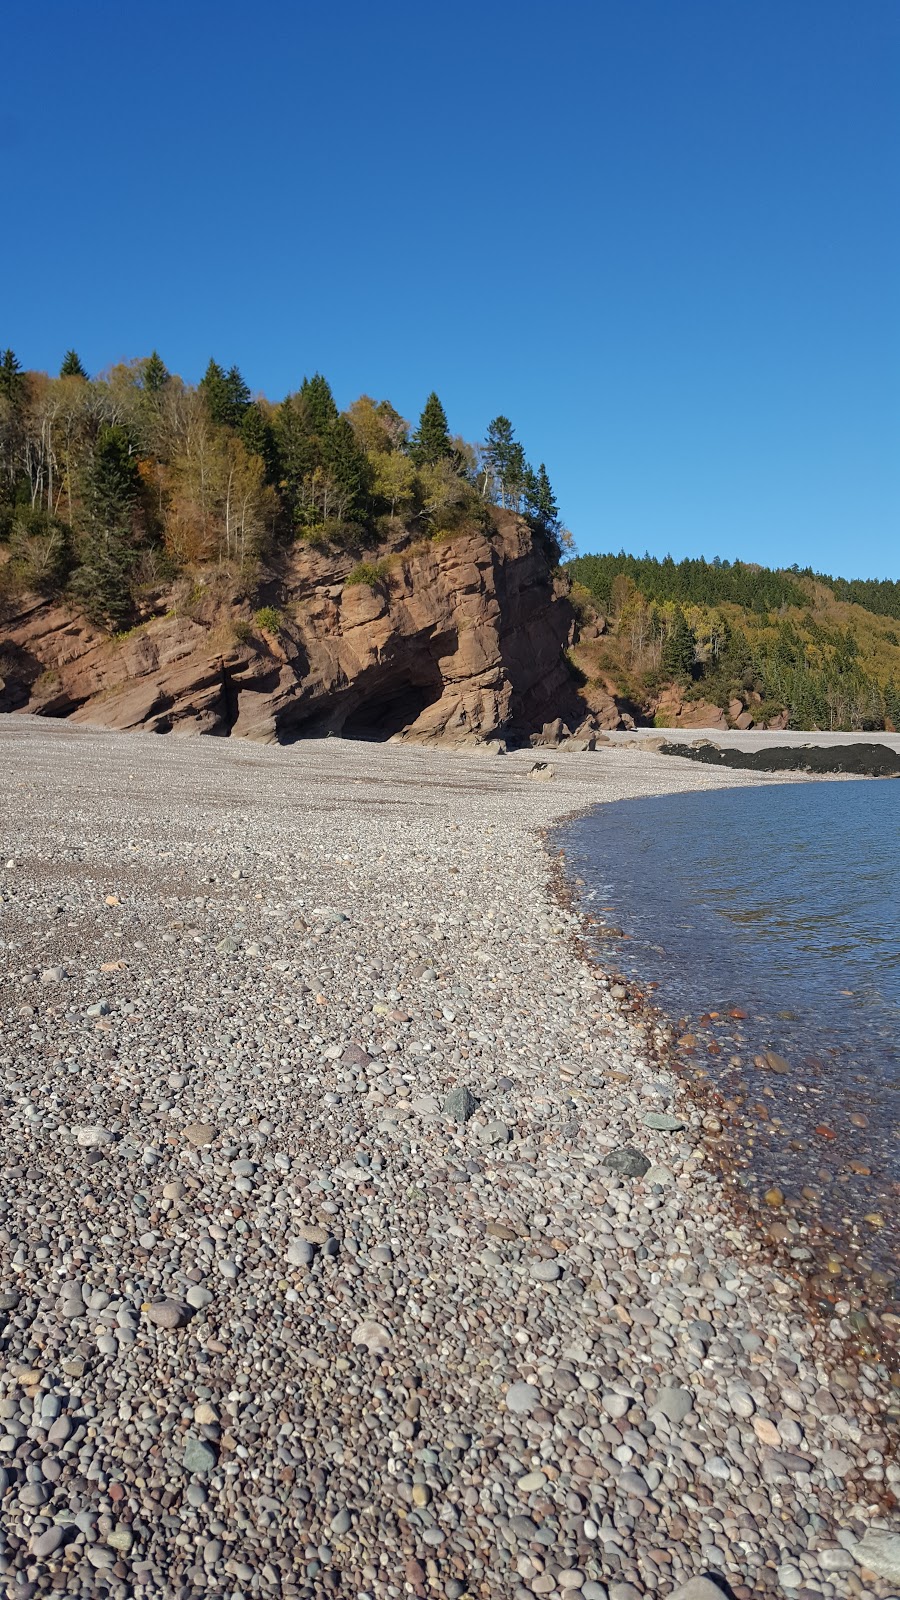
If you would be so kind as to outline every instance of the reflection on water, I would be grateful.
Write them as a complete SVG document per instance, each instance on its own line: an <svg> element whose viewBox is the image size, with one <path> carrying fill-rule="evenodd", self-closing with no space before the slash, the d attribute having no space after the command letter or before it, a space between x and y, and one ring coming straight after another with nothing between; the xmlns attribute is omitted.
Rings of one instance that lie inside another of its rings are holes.
<svg viewBox="0 0 900 1600"><path fill-rule="evenodd" d="M733 1164L756 1194L784 1192L787 1219L799 1217L832 1246L834 1275L840 1258L889 1297L896 1261L900 1162L898 1152L900 1041L900 783L858 780L702 792L600 806L559 833L572 875L584 879L581 907L612 931L598 938L599 957L642 984L655 984L654 1001L681 1025L680 1059L710 1075L726 1108Z"/></svg>

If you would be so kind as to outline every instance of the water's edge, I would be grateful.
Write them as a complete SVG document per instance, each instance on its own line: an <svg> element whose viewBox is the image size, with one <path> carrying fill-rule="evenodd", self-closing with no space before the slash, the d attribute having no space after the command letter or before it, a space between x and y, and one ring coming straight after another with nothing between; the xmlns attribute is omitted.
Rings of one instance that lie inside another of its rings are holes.
<svg viewBox="0 0 900 1600"><path fill-rule="evenodd" d="M704 1063L703 1046L710 1055L722 1054L714 1033L715 1015L707 1024L710 1036L700 1039L686 1029L683 1019L661 1006L654 981L632 967L624 971L616 957L617 943L586 901L578 875L572 835L578 824L607 809L602 803L568 815L543 833L553 892L561 904L578 915L582 931L578 941L581 955L612 984L621 984L625 992L619 1003L653 1023L658 1038L653 1050L659 1069L670 1073L678 1094L685 1095L703 1115L703 1144L712 1163L718 1168L739 1220L762 1235L768 1257L782 1275L795 1281L817 1314L848 1331L859 1357L884 1361L894 1372L900 1371L900 1308L891 1274L859 1268L859 1234L842 1239L813 1215L803 1213L790 1198L766 1190L748 1174L744 1147L750 1120L747 1107L735 1103ZM642 802L627 800L612 804L626 808Z"/></svg>

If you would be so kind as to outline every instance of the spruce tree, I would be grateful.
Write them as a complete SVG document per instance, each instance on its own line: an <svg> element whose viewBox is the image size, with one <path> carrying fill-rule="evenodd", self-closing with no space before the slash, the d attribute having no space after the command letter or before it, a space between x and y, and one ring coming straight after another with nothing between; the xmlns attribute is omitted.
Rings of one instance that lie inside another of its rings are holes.
<svg viewBox="0 0 900 1600"><path fill-rule="evenodd" d="M278 464L276 443L273 429L257 403L253 402L246 408L240 424L240 432L242 441L249 454L259 456L265 462L267 481L272 482L276 481Z"/></svg>
<svg viewBox="0 0 900 1600"><path fill-rule="evenodd" d="M74 349L69 349L65 356L60 369L60 378L75 377L87 380L88 374Z"/></svg>
<svg viewBox="0 0 900 1600"><path fill-rule="evenodd" d="M526 474L524 493L526 513L543 531L555 535L559 528L559 509L550 483L545 464L541 463L536 474L529 468Z"/></svg>
<svg viewBox="0 0 900 1600"><path fill-rule="evenodd" d="M523 447L519 441L513 441L509 455L506 480L504 486L506 503L512 509L518 511L530 470L527 463Z"/></svg>
<svg viewBox="0 0 900 1600"><path fill-rule="evenodd" d="M663 648L661 662L664 671L676 677L684 679L692 676L695 652L695 641L693 633L680 607L676 607L673 618L672 625Z"/></svg>
<svg viewBox="0 0 900 1600"><path fill-rule="evenodd" d="M509 478L514 440L514 431L509 419L501 414L492 420L488 427L483 451L490 475L493 479L502 501L505 497L505 486Z"/></svg>
<svg viewBox="0 0 900 1600"><path fill-rule="evenodd" d="M411 441L411 454L417 466L433 465L445 458L452 458L454 452L448 429L446 413L436 393L432 392L428 397L420 417L418 427Z"/></svg>
<svg viewBox="0 0 900 1600"><path fill-rule="evenodd" d="M250 402L250 391L237 366L233 365L225 376L225 414L222 420L232 427L239 427Z"/></svg>
<svg viewBox="0 0 900 1600"><path fill-rule="evenodd" d="M131 584L134 562L134 553L123 530L113 530L93 540L86 551L71 586L89 618L109 632L121 631L126 627L132 615L133 603Z"/></svg>
<svg viewBox="0 0 900 1600"><path fill-rule="evenodd" d="M316 372L311 379L304 378L299 393L299 399L308 431L312 434L322 438L339 414L330 386L324 376Z"/></svg>
<svg viewBox="0 0 900 1600"><path fill-rule="evenodd" d="M198 387L205 401L210 419L219 425L225 421L228 408L228 390L226 376L224 370L214 359L210 359L205 374Z"/></svg>
<svg viewBox="0 0 900 1600"><path fill-rule="evenodd" d="M321 495L316 492L313 482L315 474L331 470L327 459L329 435L340 417L329 384L321 374L317 373L311 378L305 378L298 392L286 398L278 410L275 426L275 441L278 460L293 517L299 524L321 521Z"/></svg>
<svg viewBox="0 0 900 1600"><path fill-rule="evenodd" d="M72 586L91 619L112 631L122 628L129 619L132 608L131 577L135 555L133 542L134 520L141 493L140 473L125 430L118 426L105 426L100 429L87 475L86 498L90 527L84 540L80 567Z"/></svg>
<svg viewBox="0 0 900 1600"><path fill-rule="evenodd" d="M368 459L358 443L351 424L345 416L338 414L328 428L322 441L323 464L334 486L338 513L342 520L352 520L361 513L364 496L369 477Z"/></svg>
<svg viewBox="0 0 900 1600"><path fill-rule="evenodd" d="M0 359L0 396L4 396L14 407L24 398L25 388L25 375L12 349L7 348Z"/></svg>
<svg viewBox="0 0 900 1600"><path fill-rule="evenodd" d="M159 393L169 381L170 375L158 353L155 349L145 363L143 371L143 387L145 392L153 394Z"/></svg>

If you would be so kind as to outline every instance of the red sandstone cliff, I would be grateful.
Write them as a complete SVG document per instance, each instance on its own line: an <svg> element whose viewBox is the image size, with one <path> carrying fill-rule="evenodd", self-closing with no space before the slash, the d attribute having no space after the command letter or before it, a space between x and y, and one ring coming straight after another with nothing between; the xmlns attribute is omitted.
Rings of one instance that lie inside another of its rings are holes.
<svg viewBox="0 0 900 1600"><path fill-rule="evenodd" d="M256 593L280 614L280 626L270 632L256 624L250 599L239 579L207 570L194 585L183 580L156 602L155 613L125 638L109 639L69 607L33 597L9 606L0 627L0 708L125 729L221 734L271 740L314 734L472 742L495 738L521 739L620 725L614 702L588 705L580 696L563 652L574 626L565 582L555 578L528 527L510 513L495 512L492 527L435 541L402 542L377 552L379 573L371 583L347 583L355 559L298 544Z"/></svg>

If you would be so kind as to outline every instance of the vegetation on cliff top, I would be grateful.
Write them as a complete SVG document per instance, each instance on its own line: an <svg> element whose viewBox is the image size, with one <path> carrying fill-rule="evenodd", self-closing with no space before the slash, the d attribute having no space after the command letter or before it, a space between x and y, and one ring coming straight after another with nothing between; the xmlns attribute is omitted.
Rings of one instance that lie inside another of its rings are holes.
<svg viewBox="0 0 900 1600"><path fill-rule="evenodd" d="M420 538L484 523L490 504L508 507L525 516L555 562L566 538L545 466L532 469L507 417L491 421L483 443L474 445L452 435L439 396L430 394L414 431L390 403L363 396L341 413L324 376L316 374L278 404L251 394L238 369L210 361L201 383L192 387L169 372L157 351L90 380L75 350L67 351L58 378L25 370L8 349L0 358L0 592L64 593L109 631L121 630L135 617L136 601L204 562L249 570L298 540L358 552L406 529Z"/></svg>
<svg viewBox="0 0 900 1600"><path fill-rule="evenodd" d="M777 720L794 729L900 729L900 626L900 583L889 580L845 580L793 568L779 571L742 562L637 558L621 552L577 557L565 565L588 630L599 619L602 632L575 655L580 670L650 712L666 686L674 686L684 699L711 702L729 713L732 720L746 713L758 726Z"/></svg>

